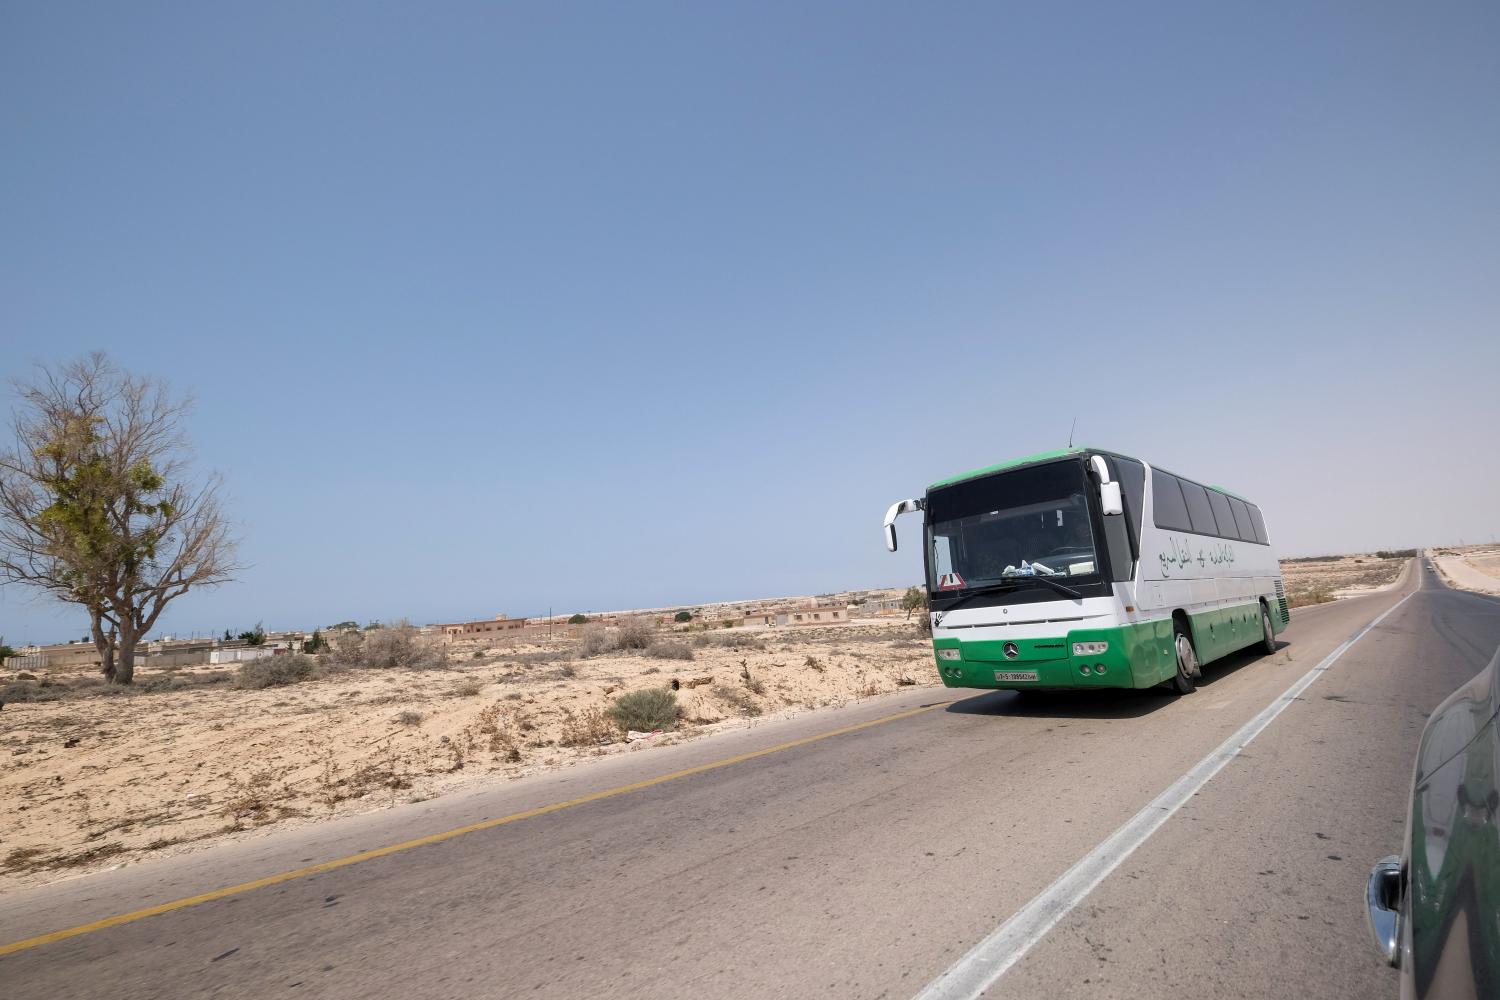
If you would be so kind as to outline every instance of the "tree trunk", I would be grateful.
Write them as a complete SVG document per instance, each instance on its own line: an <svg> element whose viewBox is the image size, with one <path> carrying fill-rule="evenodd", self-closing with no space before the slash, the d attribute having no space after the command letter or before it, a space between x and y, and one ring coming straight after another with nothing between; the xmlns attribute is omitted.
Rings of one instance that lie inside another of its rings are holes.
<svg viewBox="0 0 1500 1000"><path fill-rule="evenodd" d="M113 682L116 673L115 660L115 643L113 635L105 632L100 617L94 613L91 623L91 629L93 640L100 658L101 671L108 681Z"/></svg>
<svg viewBox="0 0 1500 1000"><path fill-rule="evenodd" d="M135 651L135 645L133 641L128 643L122 642L119 647L117 660L114 667L115 672L112 679L115 684L128 685L133 684L133 674Z"/></svg>
<svg viewBox="0 0 1500 1000"><path fill-rule="evenodd" d="M113 675L109 678L114 684L132 685L135 654L139 637L127 618L126 622L122 622L117 637Z"/></svg>

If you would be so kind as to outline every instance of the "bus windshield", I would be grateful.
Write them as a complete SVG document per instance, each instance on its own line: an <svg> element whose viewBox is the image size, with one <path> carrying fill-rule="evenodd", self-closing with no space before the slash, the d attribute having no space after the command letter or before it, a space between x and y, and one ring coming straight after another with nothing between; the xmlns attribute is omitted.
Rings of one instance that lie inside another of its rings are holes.
<svg viewBox="0 0 1500 1000"><path fill-rule="evenodd" d="M959 483L928 495L927 520L929 589L935 593L978 589L1035 576L1066 578L1097 577L1099 570L1088 505L1088 483L1080 462L1066 461L1030 467Z"/></svg>

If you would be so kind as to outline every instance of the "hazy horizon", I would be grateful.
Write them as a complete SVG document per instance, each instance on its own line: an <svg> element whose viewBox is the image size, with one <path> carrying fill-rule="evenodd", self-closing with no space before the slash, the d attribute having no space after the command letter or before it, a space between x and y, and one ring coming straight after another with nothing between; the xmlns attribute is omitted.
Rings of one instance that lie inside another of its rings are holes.
<svg viewBox="0 0 1500 1000"><path fill-rule="evenodd" d="M201 471L220 470L249 567L234 584L178 599L156 631L181 634L406 617L421 622L701 603L920 582L912 517L899 555L885 553L878 524L887 505L957 472L1064 445L1076 416L1075 440L1124 452L1251 497L1283 557L1494 540L1500 526L1493 430L1500 415L1500 117L1499 9L1478 4L1210 9L1187 3L1077 11L775 6L736 11L667 4L529 9L458 3L431 10L398 6L9 5L1 14L0 307L7 377L103 348L125 369L160 375L199 400L190 425ZM81 612L0 587L0 633L11 643L76 639L87 630Z"/></svg>

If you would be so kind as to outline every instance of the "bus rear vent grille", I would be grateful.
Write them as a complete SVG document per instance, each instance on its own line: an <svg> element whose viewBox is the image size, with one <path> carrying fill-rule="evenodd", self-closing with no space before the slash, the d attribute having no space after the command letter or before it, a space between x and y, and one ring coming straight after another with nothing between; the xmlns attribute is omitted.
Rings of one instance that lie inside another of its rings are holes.
<svg viewBox="0 0 1500 1000"><path fill-rule="evenodd" d="M1278 577L1275 581L1275 591L1280 617L1283 625L1288 624L1290 619L1289 610L1282 579Z"/></svg>

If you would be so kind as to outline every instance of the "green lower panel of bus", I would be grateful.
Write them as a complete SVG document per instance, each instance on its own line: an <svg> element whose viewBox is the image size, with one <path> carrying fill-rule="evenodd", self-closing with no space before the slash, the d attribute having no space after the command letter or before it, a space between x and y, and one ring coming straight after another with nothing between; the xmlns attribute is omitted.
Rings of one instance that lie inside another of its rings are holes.
<svg viewBox="0 0 1500 1000"><path fill-rule="evenodd" d="M933 641L939 675L946 687L996 689L1148 688L1171 679L1177 670L1171 618L1111 628L1072 631L1057 638L965 641L947 636ZM1259 603L1214 610L1189 616L1195 649L1201 663L1207 663L1256 642L1261 638ZM1106 650L1074 655L1075 643L1107 643ZM958 650L958 659L944 659L943 650ZM1006 656L1006 645L1014 645L1014 656Z"/></svg>

